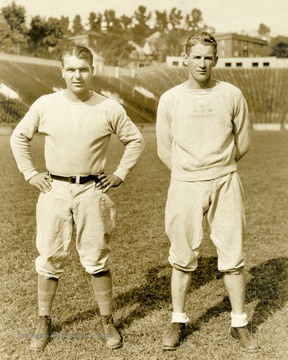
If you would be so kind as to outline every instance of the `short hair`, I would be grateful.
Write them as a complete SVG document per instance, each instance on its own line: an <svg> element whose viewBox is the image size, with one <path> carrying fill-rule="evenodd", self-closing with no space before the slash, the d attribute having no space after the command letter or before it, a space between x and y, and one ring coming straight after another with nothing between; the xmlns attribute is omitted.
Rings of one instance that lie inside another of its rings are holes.
<svg viewBox="0 0 288 360"><path fill-rule="evenodd" d="M210 33L206 32L201 32L201 33L194 35L189 36L189 39L188 37L185 47L186 53L188 56L191 50L192 46L199 44L207 45L208 46L212 46L214 50L215 56L217 53L217 42L213 36Z"/></svg>
<svg viewBox="0 0 288 360"><path fill-rule="evenodd" d="M89 48L83 46L75 45L70 47L69 47L62 52L61 57L61 65L64 66L64 58L66 55L73 56L74 56L80 59L87 59L91 67L93 67L93 55Z"/></svg>

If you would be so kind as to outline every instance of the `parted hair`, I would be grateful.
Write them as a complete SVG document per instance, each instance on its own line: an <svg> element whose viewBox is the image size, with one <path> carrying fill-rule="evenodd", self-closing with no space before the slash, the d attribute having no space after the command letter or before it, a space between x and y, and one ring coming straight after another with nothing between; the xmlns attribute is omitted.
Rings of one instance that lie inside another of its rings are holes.
<svg viewBox="0 0 288 360"><path fill-rule="evenodd" d="M70 47L69 47L62 52L60 60L61 60L61 65L64 66L64 58L66 55L73 56L74 56L80 59L87 59L91 67L93 67L93 55L89 48L83 46L75 45Z"/></svg>
<svg viewBox="0 0 288 360"><path fill-rule="evenodd" d="M211 46L213 47L215 55L217 54L217 43L215 39L210 33L206 32L201 32L201 33L194 35L189 36L186 43L185 48L186 53L188 56L191 50L191 47L195 45L200 44Z"/></svg>

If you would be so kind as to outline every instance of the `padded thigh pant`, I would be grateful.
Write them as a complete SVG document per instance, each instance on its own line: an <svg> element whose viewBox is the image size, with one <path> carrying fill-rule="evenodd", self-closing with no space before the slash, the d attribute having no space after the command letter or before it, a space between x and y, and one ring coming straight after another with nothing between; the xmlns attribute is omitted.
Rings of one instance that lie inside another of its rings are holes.
<svg viewBox="0 0 288 360"><path fill-rule="evenodd" d="M207 181L195 182L189 182L177 181L172 179L170 184L166 206L165 215L165 226L166 232L171 244L169 252L169 261L173 267L177 268L184 271L191 271L195 270L198 264L197 260L200 255L199 249L204 238L203 221L204 215L207 214L207 221L211 239L216 247L218 256L218 267L219 271L233 271L244 265L243 242L245 235L245 219L241 184L237 172L232 173L219 178Z"/></svg>
<svg viewBox="0 0 288 360"><path fill-rule="evenodd" d="M35 263L37 272L42 275L46 276L60 278L67 258L69 254L74 224L76 228L76 248L80 257L80 261L88 273L94 274L108 269L108 261L111 250L109 244L109 236L114 228L115 218L115 210L113 202L108 195L97 189L95 183L91 182L81 185L55 180L52 183L52 190L44 194L40 194L37 205L37 212L36 216L37 224L37 232L36 243L39 254Z"/></svg>

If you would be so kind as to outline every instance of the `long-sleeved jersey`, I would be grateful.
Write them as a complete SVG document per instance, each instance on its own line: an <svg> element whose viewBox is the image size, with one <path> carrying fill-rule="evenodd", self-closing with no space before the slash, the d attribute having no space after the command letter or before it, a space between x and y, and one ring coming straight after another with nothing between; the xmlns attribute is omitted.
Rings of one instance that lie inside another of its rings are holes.
<svg viewBox="0 0 288 360"><path fill-rule="evenodd" d="M226 82L217 81L216 86L208 89L190 89L181 84L169 90L161 96L158 106L156 128L157 138L158 156L171 171L171 177L177 180L186 181L196 181L209 180L219 177L236 170L238 161L249 149L249 125L247 105L240 89Z"/></svg>
<svg viewBox="0 0 288 360"><path fill-rule="evenodd" d="M73 102L66 97L63 90L59 92L43 96L34 102L27 113L14 130L10 141L13 153L19 169L23 174L26 180L37 174L31 158L30 143L35 133L43 133L45 137L45 156L46 168L50 173L65 176L98 174L104 171L111 134L115 134L125 147L124 152L118 167L114 173L124 181L128 174L136 164L144 148L144 141L140 132L127 115L121 104L114 100L106 98L93 92L92 98L86 102Z"/></svg>

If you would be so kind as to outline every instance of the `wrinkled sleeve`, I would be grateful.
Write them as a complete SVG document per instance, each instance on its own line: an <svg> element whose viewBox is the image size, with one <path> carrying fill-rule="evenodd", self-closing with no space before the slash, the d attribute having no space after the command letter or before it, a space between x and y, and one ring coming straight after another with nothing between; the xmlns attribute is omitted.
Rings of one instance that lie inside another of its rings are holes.
<svg viewBox="0 0 288 360"><path fill-rule="evenodd" d="M163 95L160 99L157 110L156 127L157 148L157 152L160 159L171 171L172 167L171 158L172 140L171 129L171 117L169 113L167 104Z"/></svg>
<svg viewBox="0 0 288 360"><path fill-rule="evenodd" d="M250 146L250 125L249 118L247 102L241 92L238 101L236 105L235 110L233 121L233 130L235 142L236 152L235 159L237 163L248 151Z"/></svg>
<svg viewBox="0 0 288 360"><path fill-rule="evenodd" d="M128 116L123 106L115 102L113 109L113 115L111 115L113 119L112 123L113 131L118 138L124 146L124 152L119 164L114 174L118 176L123 182L128 175L136 165L140 157L144 150L145 144L143 137L141 133L136 126Z"/></svg>
<svg viewBox="0 0 288 360"><path fill-rule="evenodd" d="M36 101L30 108L24 117L19 123L14 130L11 136L10 141L12 152L19 170L23 175L26 181L27 181L31 178L38 173L33 164L32 159L30 146L30 142L33 138L34 134L38 132L39 116L39 111L38 102Z"/></svg>

